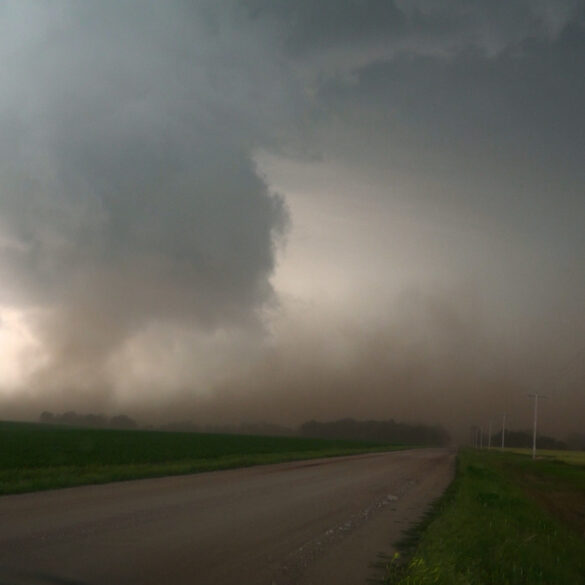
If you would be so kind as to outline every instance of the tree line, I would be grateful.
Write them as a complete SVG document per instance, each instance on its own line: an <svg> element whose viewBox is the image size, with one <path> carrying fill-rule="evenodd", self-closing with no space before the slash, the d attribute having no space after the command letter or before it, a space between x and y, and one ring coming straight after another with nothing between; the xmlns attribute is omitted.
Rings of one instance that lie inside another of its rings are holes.
<svg viewBox="0 0 585 585"><path fill-rule="evenodd" d="M385 443L398 443L412 445L424 445L439 446L446 445L450 440L450 434L440 426L431 426L420 424L399 423L392 419L380 421L376 420L360 421L350 418L329 422L310 421L303 424L299 429L302 436L317 438L384 442Z"/></svg>
<svg viewBox="0 0 585 585"><path fill-rule="evenodd" d="M504 437L505 443L505 447L516 448L532 448L533 436L533 432L528 430L515 431L511 430L507 430ZM567 443L549 436L538 434L536 440L537 448L541 449L560 450L565 450L569 448ZM502 434L501 431L495 434L492 434L491 447L497 447L501 445ZM484 447L488 444L484 442Z"/></svg>
<svg viewBox="0 0 585 585"><path fill-rule="evenodd" d="M227 425L217 426L209 425L202 427L189 421L172 422L159 426L156 430L176 432L197 432L231 434L283 436L299 436L315 438L340 439L387 443L398 443L414 445L446 445L450 439L449 433L439 426L400 423L393 420L379 421L374 420L360 421L348 418L330 422L309 421L295 429L267 423L247 423L233 426ZM81 414L74 411L59 413L45 411L40 414L40 422L47 424L66 425L95 428L134 429L141 428L155 430L153 426L139 426L137 422L126 414L109 417L103 414Z"/></svg>
<svg viewBox="0 0 585 585"><path fill-rule="evenodd" d="M122 429L134 429L138 428L136 421L127 415L121 414L111 417L101 414L79 414L74 411L68 411L60 414L56 414L49 411L43 411L40 416L40 422L47 424L61 424L84 427Z"/></svg>

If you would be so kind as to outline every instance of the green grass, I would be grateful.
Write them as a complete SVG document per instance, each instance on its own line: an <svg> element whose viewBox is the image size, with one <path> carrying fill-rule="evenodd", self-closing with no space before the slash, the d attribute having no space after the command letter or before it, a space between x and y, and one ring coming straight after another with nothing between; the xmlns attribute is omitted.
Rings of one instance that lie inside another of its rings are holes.
<svg viewBox="0 0 585 585"><path fill-rule="evenodd" d="M554 461L531 461L528 457L509 453L468 451L459 453L456 479L419 529L415 539L407 539L403 545L403 553L388 564L387 585L442 585L577 585L585 583L585 543L582 526L568 522L564 515L544 501L553 494L573 508L576 502L585 503L585 469Z"/></svg>
<svg viewBox="0 0 585 585"><path fill-rule="evenodd" d="M274 437L144 431L132 431L88 429L27 423L0 422L0 494L19 493L54 488L167 475L182 474L277 462L404 448L376 443L365 443L289 437Z"/></svg>
<svg viewBox="0 0 585 585"><path fill-rule="evenodd" d="M562 461L569 464L585 466L585 451L555 450L545 450L537 449L537 459L552 459ZM511 449L510 452L532 456L532 449Z"/></svg>

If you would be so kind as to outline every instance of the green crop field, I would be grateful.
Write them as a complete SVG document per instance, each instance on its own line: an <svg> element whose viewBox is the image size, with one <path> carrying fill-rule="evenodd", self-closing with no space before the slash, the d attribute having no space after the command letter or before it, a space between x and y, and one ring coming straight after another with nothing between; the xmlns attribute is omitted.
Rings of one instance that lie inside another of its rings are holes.
<svg viewBox="0 0 585 585"><path fill-rule="evenodd" d="M88 429L27 423L0 422L0 494L14 493L85 484L204 471L319 457L323 457L404 448L375 443L284 437L273 437L149 431Z"/></svg>
<svg viewBox="0 0 585 585"><path fill-rule="evenodd" d="M402 553L387 563L387 585L486 585L575 585L585 583L585 467L570 465L558 460L547 459L532 461L529 456L505 452L464 450L459 454L456 478L444 496L434 507L426 519L402 544Z"/></svg>
<svg viewBox="0 0 585 585"><path fill-rule="evenodd" d="M575 465L580 465L585 466L585 451L553 450L543 450L537 449L537 458L542 459L553 459L558 460ZM513 449L507 450L506 451L532 456L532 451L529 449Z"/></svg>

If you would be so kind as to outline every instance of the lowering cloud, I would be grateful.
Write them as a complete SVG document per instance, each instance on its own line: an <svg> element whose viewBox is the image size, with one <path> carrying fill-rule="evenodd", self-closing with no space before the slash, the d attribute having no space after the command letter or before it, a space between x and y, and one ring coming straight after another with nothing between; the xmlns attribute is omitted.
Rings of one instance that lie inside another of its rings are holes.
<svg viewBox="0 0 585 585"><path fill-rule="evenodd" d="M45 365L38 373L46 383L67 387L108 386L103 370L109 358L134 336L153 324L171 322L181 327L206 329L256 327L260 308L275 298L269 279L275 264L275 249L288 221L283 198L271 193L252 161L252 148L272 137L270 108L280 110L279 122L286 124L286 106L282 108L278 72L268 60L258 63L256 43L238 30L237 13L203 5L195 11L176 3L161 9L159 2L32 5L14 2L3 7L2 68L0 194L2 245L3 303L28 311L45 356Z"/></svg>
<svg viewBox="0 0 585 585"><path fill-rule="evenodd" d="M578 428L580 369L561 374L563 364L585 346L585 322L582 311L585 120L585 14L581 2L426 2L326 1L126 2L5 3L0 13L0 85L0 298L5 364L1 371L6 413L34 417L40 409L125 410L145 418L198 417L206 422L268 419L293 425L309 417L392 416L465 427L486 412L518 409L519 425L526 392L538 387L556 391L550 429Z"/></svg>

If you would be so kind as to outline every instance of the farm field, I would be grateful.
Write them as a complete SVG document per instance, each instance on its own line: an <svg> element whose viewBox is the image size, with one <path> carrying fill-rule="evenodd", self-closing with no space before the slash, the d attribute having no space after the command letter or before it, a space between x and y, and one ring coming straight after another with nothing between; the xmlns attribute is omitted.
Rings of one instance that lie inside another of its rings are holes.
<svg viewBox="0 0 585 585"><path fill-rule="evenodd" d="M547 459L563 461L563 462L575 465L581 465L585 466L585 451L557 450L545 450L537 449L537 458L542 459ZM525 455L532 456L532 449L507 449L504 451Z"/></svg>
<svg viewBox="0 0 585 585"><path fill-rule="evenodd" d="M402 553L388 563L387 585L463 584L476 585L490 583L501 585L572 585L585 582L585 468L552 459L533 460L527 455L508 452L463 450L458 457L456 478L445 494L436 504L423 523L402 542Z"/></svg>
<svg viewBox="0 0 585 585"><path fill-rule="evenodd" d="M304 459L400 449L405 447L373 443L289 437L274 437L150 431L89 429L28 423L0 422L0 495L87 484L215 470Z"/></svg>

